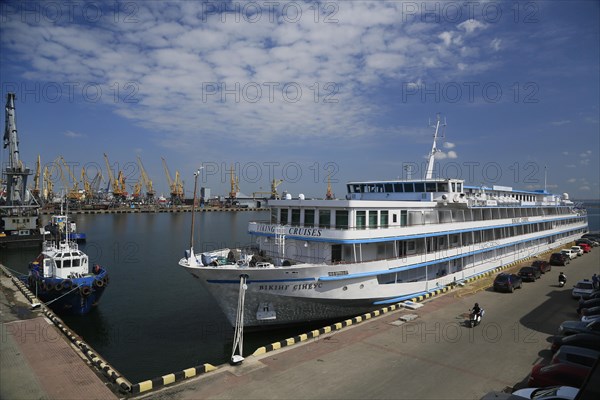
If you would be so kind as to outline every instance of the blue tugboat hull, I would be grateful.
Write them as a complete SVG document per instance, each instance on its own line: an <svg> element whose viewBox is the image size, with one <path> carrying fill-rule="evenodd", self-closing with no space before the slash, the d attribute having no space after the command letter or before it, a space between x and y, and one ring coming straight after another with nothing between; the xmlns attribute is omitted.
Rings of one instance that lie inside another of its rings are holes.
<svg viewBox="0 0 600 400"><path fill-rule="evenodd" d="M56 312L63 314L84 315L91 311L98 303L108 283L108 275L105 270L101 270L97 275L71 279L47 278L39 278L39 275L34 270L28 277L23 279L30 289L42 302L46 304Z"/></svg>

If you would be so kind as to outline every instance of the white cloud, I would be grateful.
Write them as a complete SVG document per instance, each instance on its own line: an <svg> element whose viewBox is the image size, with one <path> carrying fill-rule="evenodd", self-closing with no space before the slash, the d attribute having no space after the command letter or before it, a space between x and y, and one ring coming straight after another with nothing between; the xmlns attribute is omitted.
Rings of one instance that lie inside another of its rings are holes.
<svg viewBox="0 0 600 400"><path fill-rule="evenodd" d="M471 34L478 29L484 29L488 26L486 24L478 21L474 19L469 19L457 25L458 28L464 30L467 34Z"/></svg>
<svg viewBox="0 0 600 400"><path fill-rule="evenodd" d="M443 147L449 149L451 149L455 147L455 144L451 142L444 142Z"/></svg>
<svg viewBox="0 0 600 400"><path fill-rule="evenodd" d="M589 186L585 185L584 186L580 186L579 189L580 190L585 191L589 191L592 189Z"/></svg>
<svg viewBox="0 0 600 400"><path fill-rule="evenodd" d="M23 77L34 80L61 82L96 83L104 93L114 93L115 84L135 84L135 103L115 102L112 95L103 96L101 100L112 105L115 113L157 133L156 139L162 146L179 146L187 149L200 142L199 129L208 136L228 135L231 140L240 139L262 144L297 137L338 137L375 134L370 122L380 114L374 112L369 91L376 84L386 85L392 79L420 85L424 82L452 79L463 71L477 73L492 68L494 63L482 60L480 53L489 50L489 39L479 40L473 33L492 27L475 20L466 21L449 30L446 25L426 24L417 21L400 23L402 15L401 4L394 2L342 2L335 17L339 23L314 23L313 3L293 3L303 7L303 18L295 23L286 22L279 13L272 22L266 10L258 22L235 21L235 15L227 14L225 23L216 13L203 20L202 2L179 2L173 3L146 2L137 4L135 23L116 23L110 19L83 23L53 24L46 20L36 23L31 19L22 21L15 12L1 25L0 45L14 54L16 61L25 65ZM288 83L297 84L303 94L297 101L290 101L282 89ZM460 46L460 52L449 50L449 46ZM455 158L456 152L447 152L446 157ZM262 92L255 103L257 86ZM73 131L67 137L81 137Z"/></svg>
<svg viewBox="0 0 600 400"><path fill-rule="evenodd" d="M455 151L442 152L444 151L439 151L435 154L435 158L440 160L448 158L451 159L455 159L459 157Z"/></svg>
<svg viewBox="0 0 600 400"><path fill-rule="evenodd" d="M80 138L86 136L83 134L68 130L67 131L63 133L63 135L69 138Z"/></svg>
<svg viewBox="0 0 600 400"><path fill-rule="evenodd" d="M566 181L569 183L573 183L577 181L577 179L575 178L571 178Z"/></svg>
<svg viewBox="0 0 600 400"><path fill-rule="evenodd" d="M563 151L562 154L566 156L570 155L569 154L569 152L567 151Z"/></svg>
<svg viewBox="0 0 600 400"><path fill-rule="evenodd" d="M491 41L490 46L494 51L499 51L501 47L502 41L501 39L495 38Z"/></svg>
<svg viewBox="0 0 600 400"><path fill-rule="evenodd" d="M576 168L576 165L574 164L569 164L564 167L568 168Z"/></svg>
<svg viewBox="0 0 600 400"><path fill-rule="evenodd" d="M571 123L571 121L569 120L560 120L558 121L554 121L550 123L555 126L560 126Z"/></svg>

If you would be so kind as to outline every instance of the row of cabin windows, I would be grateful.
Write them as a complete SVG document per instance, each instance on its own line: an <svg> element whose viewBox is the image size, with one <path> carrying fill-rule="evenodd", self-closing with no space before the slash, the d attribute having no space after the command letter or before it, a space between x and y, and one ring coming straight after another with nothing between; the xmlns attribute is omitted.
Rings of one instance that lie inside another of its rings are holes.
<svg viewBox="0 0 600 400"><path fill-rule="evenodd" d="M481 246L485 247L485 243L491 243L493 248L495 242L502 239L516 237L550 230L581 222L575 219L571 219L554 223L547 222L532 224L488 229L479 231L471 231L447 235L433 236L419 239L403 240L392 240L384 242L362 245L362 249L358 250L355 245L341 245L343 258L335 261L353 262L355 259L354 252L357 252L356 261L366 261L391 259L426 254L443 251L463 246ZM583 229L578 229L570 233L583 232ZM368 251L370 246L376 251Z"/></svg>
<svg viewBox="0 0 600 400"><path fill-rule="evenodd" d="M377 276L378 284L390 284L410 282L416 282L428 280L470 268L476 265L503 257L510 254L527 252L530 247L546 245L579 232L583 232L582 229L554 235L550 237L537 239L525 243L521 243L502 248L495 248L485 252L445 262L438 263L433 265L419 267Z"/></svg>
<svg viewBox="0 0 600 400"><path fill-rule="evenodd" d="M348 184L348 193L397 193L446 192L450 192L448 182L413 182L409 183L376 183L354 184ZM456 182L451 182L451 192L462 192L462 183Z"/></svg>
<svg viewBox="0 0 600 400"><path fill-rule="evenodd" d="M493 198L501 198L502 196L520 201L527 201L531 202L536 201L536 195L529 195L512 193L507 195L505 192L485 191L486 196ZM472 194L476 195L482 193L477 189L470 189L465 192L468 194Z"/></svg>
<svg viewBox="0 0 600 400"><path fill-rule="evenodd" d="M356 229L379 228L385 228L390 225L397 226L408 226L475 221L514 218L563 215L569 213L571 209L564 207L528 208L516 207L492 207L488 208L456 209L424 210L398 210L390 212L389 210L355 210L353 225ZM331 209L304 209L304 219L302 219L302 210L298 208L289 209L285 208L272 208L271 213L271 223L280 223L286 225L312 227L317 226L323 228L348 229L351 213L346 210L335 210L335 219Z"/></svg>
<svg viewBox="0 0 600 400"><path fill-rule="evenodd" d="M80 263L81 259L80 258L77 258L73 259L55 259L55 263L57 268L64 268L79 267L86 264L84 263L86 262ZM50 260L46 260L47 267L50 267L51 263L51 261Z"/></svg>

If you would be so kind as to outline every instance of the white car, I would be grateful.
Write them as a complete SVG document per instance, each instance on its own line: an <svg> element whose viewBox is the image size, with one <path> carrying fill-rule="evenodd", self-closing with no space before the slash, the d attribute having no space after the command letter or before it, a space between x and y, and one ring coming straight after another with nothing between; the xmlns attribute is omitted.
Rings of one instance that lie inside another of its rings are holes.
<svg viewBox="0 0 600 400"><path fill-rule="evenodd" d="M584 253L583 248L582 248L579 246L572 246L571 249L573 251L579 256L582 256Z"/></svg>
<svg viewBox="0 0 600 400"><path fill-rule="evenodd" d="M570 259L573 259L577 257L577 253L576 253L571 249L562 249L560 252L567 255Z"/></svg>
<svg viewBox="0 0 600 400"><path fill-rule="evenodd" d="M589 279L585 279L578 282L573 288L572 293L572 297L577 299L582 298L586 300L590 298L591 294L593 294L595 290L594 289L593 284Z"/></svg>
<svg viewBox="0 0 600 400"><path fill-rule="evenodd" d="M544 400L556 400L560 399L565 400L573 400L577 396L579 389L574 387L566 386L554 386L556 387L537 388L533 388L521 389L516 391L512 393L513 396L517 396L529 399Z"/></svg>

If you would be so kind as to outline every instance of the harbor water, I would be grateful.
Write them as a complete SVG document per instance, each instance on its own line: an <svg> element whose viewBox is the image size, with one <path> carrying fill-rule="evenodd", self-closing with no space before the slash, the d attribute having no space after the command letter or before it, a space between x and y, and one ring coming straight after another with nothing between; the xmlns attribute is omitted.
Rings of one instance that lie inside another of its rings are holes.
<svg viewBox="0 0 600 400"><path fill-rule="evenodd" d="M233 330L216 303L198 281L177 264L188 247L191 221L191 213L153 213L147 214L116 214L76 215L74 219L80 231L86 233L88 241L79 247L90 256L91 264L101 264L109 270L110 282L98 307L86 316L62 316L67 325L79 335L133 383L205 363L218 365L229 361L232 352ZM248 221L268 220L269 212L198 212L196 220L195 251L249 245L252 238L247 233ZM299 326L277 330L245 333L244 354L250 354L258 347L318 328L321 324ZM0 262L11 269L26 274L28 264L39 254L39 249L16 249L1 251ZM600 202L585 203L588 210L590 231L600 230Z"/></svg>

